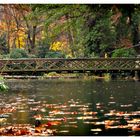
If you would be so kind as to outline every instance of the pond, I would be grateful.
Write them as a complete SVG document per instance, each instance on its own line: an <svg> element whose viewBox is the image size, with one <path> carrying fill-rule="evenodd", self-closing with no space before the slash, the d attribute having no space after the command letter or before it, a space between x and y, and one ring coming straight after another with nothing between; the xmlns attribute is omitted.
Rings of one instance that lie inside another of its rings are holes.
<svg viewBox="0 0 140 140"><path fill-rule="evenodd" d="M107 82L103 81L83 80L51 80L8 80L7 83L10 88L7 92L0 92L0 135L16 136L20 135L47 136L53 135L54 136L123 136L121 135L128 136L140 135L140 101L139 103L140 95L140 83L132 81L111 81Z"/></svg>

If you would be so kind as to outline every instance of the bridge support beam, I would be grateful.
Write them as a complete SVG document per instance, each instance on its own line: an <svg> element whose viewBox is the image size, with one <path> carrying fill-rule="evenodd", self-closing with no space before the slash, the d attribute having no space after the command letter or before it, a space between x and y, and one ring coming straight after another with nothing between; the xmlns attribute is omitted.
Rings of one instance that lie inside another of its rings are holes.
<svg viewBox="0 0 140 140"><path fill-rule="evenodd" d="M138 70L139 71L135 71L135 78L134 78L136 81L140 81L140 71Z"/></svg>
<svg viewBox="0 0 140 140"><path fill-rule="evenodd" d="M117 73L113 73L109 74L111 75L111 80L116 80L117 78Z"/></svg>
<svg viewBox="0 0 140 140"><path fill-rule="evenodd" d="M99 77L103 77L103 73L101 72L97 75L99 75Z"/></svg>

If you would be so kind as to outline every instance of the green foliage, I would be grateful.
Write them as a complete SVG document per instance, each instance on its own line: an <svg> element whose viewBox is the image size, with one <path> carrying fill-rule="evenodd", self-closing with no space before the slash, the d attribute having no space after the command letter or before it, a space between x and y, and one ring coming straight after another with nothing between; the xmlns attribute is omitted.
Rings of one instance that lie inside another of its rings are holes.
<svg viewBox="0 0 140 140"><path fill-rule="evenodd" d="M99 56L93 52L90 54L89 52L88 57L91 58L98 58Z"/></svg>
<svg viewBox="0 0 140 140"><path fill-rule="evenodd" d="M47 38L51 44L61 38L61 35L65 35L67 37L72 57L102 57L106 53L110 54L115 48L119 48L119 46L124 38L130 40L131 44L138 44L140 33L139 35L140 16L140 12L139 5L135 4L131 5L112 5L96 4L87 5L73 4L69 5L63 4L50 4L48 5L33 5L32 8L34 12L37 11L40 13L46 14L46 18L45 23ZM138 49L135 50L140 53ZM61 22L62 17L63 21ZM127 53L130 54L132 53Z"/></svg>
<svg viewBox="0 0 140 140"><path fill-rule="evenodd" d="M39 58L45 58L46 53L50 50L49 49L50 45L48 44L49 43L43 40L40 42L39 43L39 44L37 48L36 49L36 56Z"/></svg>
<svg viewBox="0 0 140 140"><path fill-rule="evenodd" d="M50 51L46 53L45 58L65 58L65 55L58 51L57 52L55 51Z"/></svg>
<svg viewBox="0 0 140 140"><path fill-rule="evenodd" d="M72 38L70 46L72 53L73 57L84 57L85 46L84 45L85 41L86 31L84 27L85 19L83 17L79 17L78 19L74 21L75 20L71 21L74 23L72 23L71 32Z"/></svg>
<svg viewBox="0 0 140 140"><path fill-rule="evenodd" d="M128 19L125 19L129 17L122 16L120 19L120 22L115 26L116 32L116 37L118 40L118 41L122 39L123 38L129 37L127 36L130 35L131 31L131 29L129 25L130 24L126 24L126 20Z"/></svg>
<svg viewBox="0 0 140 140"><path fill-rule="evenodd" d="M78 5L80 4L73 5L75 4L67 5L53 5L49 4L51 5L42 5L42 8L40 4L38 7L40 10L41 11L45 11L45 12L47 16L45 24L46 28L47 38L51 44L54 42L59 41L59 40L61 37L61 35L65 35L65 36L68 40L70 51L71 49L71 54L65 54L67 55L71 55L74 57L83 57L84 55L84 46L83 44L85 32L84 28L84 24L85 18L84 20L84 15L87 14L86 10L87 6L85 5ZM65 20L62 20L62 16L63 18Z"/></svg>
<svg viewBox="0 0 140 140"><path fill-rule="evenodd" d="M13 59L22 58L28 58L28 55L26 51L22 49L16 48L12 50L10 54L10 58L15 58Z"/></svg>
<svg viewBox="0 0 140 140"><path fill-rule="evenodd" d="M136 55L136 53L134 49L130 49L120 48L121 49L117 49L113 51L112 57L135 57Z"/></svg>
<svg viewBox="0 0 140 140"><path fill-rule="evenodd" d="M103 9L99 9L101 10L96 11L96 15L90 19L92 23L93 24L88 27L89 30L86 36L85 37L85 47L86 45L85 56L86 56L90 57L93 53L93 51L95 56L103 56L106 52L110 52L113 48L115 40L115 32L114 28L111 24L111 20L110 18L112 13L110 11ZM98 18L98 14L100 13L100 18ZM94 10L96 10L95 8Z"/></svg>
<svg viewBox="0 0 140 140"><path fill-rule="evenodd" d="M5 91L9 89L9 87L5 84L4 79L1 75L0 77L0 91Z"/></svg>
<svg viewBox="0 0 140 140"><path fill-rule="evenodd" d="M132 21L135 21L133 22L132 23L132 28L131 26L132 34L132 38L133 44L138 44L140 40L140 32L139 28L140 24L140 9L138 8L136 8L136 9L132 15ZM139 50L139 48L136 48L136 50Z"/></svg>
<svg viewBox="0 0 140 140"><path fill-rule="evenodd" d="M6 36L3 34L4 35L0 36L0 54L7 54L8 52L8 50L6 42Z"/></svg>
<svg viewBox="0 0 140 140"><path fill-rule="evenodd" d="M129 45L136 44L140 41L140 9L138 4L126 5L118 4L120 5L114 4L107 5L103 4L89 4L91 5L83 4L69 4L71 5L65 4L29 4L29 12L22 14L26 17L21 17L21 24L25 28L24 23L27 27L25 34L27 37L25 40L26 44L30 45L29 50L31 47L31 52L37 57L41 58L48 57L57 58L61 57L57 53L49 52L49 45L59 41L67 45L65 46L69 49L61 50L65 55L70 56L75 58L82 57L102 57L106 53L110 54L116 48L122 47L121 44L123 44L125 39L129 41ZM1 34L0 39L0 54L7 54L8 50L7 47L8 41L7 34ZM23 54L16 51L12 56L12 58L23 58L27 56ZM127 51L127 54L125 51L125 56L131 56L131 52ZM135 48L136 52L140 54L139 48ZM120 53L114 51L113 56ZM122 46L127 48L127 44ZM123 57L123 54L119 55ZM34 56L29 56L33 58Z"/></svg>
<svg viewBox="0 0 140 140"><path fill-rule="evenodd" d="M33 54L29 54L28 57L31 58L37 58L37 56Z"/></svg>
<svg viewBox="0 0 140 140"><path fill-rule="evenodd" d="M35 49L38 50L36 52L36 56L39 58L45 58L45 56L49 49L47 48L49 47L43 46L39 46Z"/></svg>
<svg viewBox="0 0 140 140"><path fill-rule="evenodd" d="M55 72L51 72L46 75L48 76L59 76L61 75Z"/></svg>
<svg viewBox="0 0 140 140"><path fill-rule="evenodd" d="M7 91L9 88L4 82L0 82L0 91Z"/></svg>
<svg viewBox="0 0 140 140"><path fill-rule="evenodd" d="M10 55L8 54L3 54L2 56L1 54L1 59L9 59L10 57Z"/></svg>

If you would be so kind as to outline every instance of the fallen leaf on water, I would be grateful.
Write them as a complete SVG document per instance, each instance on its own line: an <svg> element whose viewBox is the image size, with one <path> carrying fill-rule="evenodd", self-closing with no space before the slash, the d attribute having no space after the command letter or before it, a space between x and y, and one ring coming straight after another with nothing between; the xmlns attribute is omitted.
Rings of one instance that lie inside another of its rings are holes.
<svg viewBox="0 0 140 140"><path fill-rule="evenodd" d="M89 131L102 131L102 129L98 128L96 129L92 129Z"/></svg>
<svg viewBox="0 0 140 140"><path fill-rule="evenodd" d="M132 131L140 131L140 125L138 124L139 125L135 125L132 127Z"/></svg>
<svg viewBox="0 0 140 140"><path fill-rule="evenodd" d="M105 122L104 121L102 122L95 122L95 125L99 125L103 124L104 126Z"/></svg>
<svg viewBox="0 0 140 140"><path fill-rule="evenodd" d="M123 107L130 107L134 105L131 104L126 104L122 105L119 106Z"/></svg>
<svg viewBox="0 0 140 140"><path fill-rule="evenodd" d="M59 133L68 133L70 131L68 130L63 130L59 131Z"/></svg>
<svg viewBox="0 0 140 140"><path fill-rule="evenodd" d="M84 112L84 115L96 115L98 113L96 112L88 111L90 112Z"/></svg>
<svg viewBox="0 0 140 140"><path fill-rule="evenodd" d="M41 108L40 111L42 112L46 112L46 109L45 108Z"/></svg>
<svg viewBox="0 0 140 140"><path fill-rule="evenodd" d="M115 104L117 103L115 101L113 102L114 101L110 102L109 101L108 105Z"/></svg>
<svg viewBox="0 0 140 140"><path fill-rule="evenodd" d="M44 117L40 114L37 115L34 115L33 118L40 120Z"/></svg>
<svg viewBox="0 0 140 140"><path fill-rule="evenodd" d="M94 119L94 117L92 116L83 116L81 117L77 117L77 119L79 119L80 121L80 119L84 120L88 119L92 120L90 119Z"/></svg>
<svg viewBox="0 0 140 140"><path fill-rule="evenodd" d="M5 122L8 120L5 118L0 118L0 123Z"/></svg>
<svg viewBox="0 0 140 140"><path fill-rule="evenodd" d="M53 125L60 125L62 123L59 121L50 121L46 123L41 125L43 127L49 127Z"/></svg>
<svg viewBox="0 0 140 140"><path fill-rule="evenodd" d="M68 124L67 125L63 125L62 127L66 127L71 128L69 127L75 128L79 127L77 125L73 125L69 124L71 125Z"/></svg>
<svg viewBox="0 0 140 140"><path fill-rule="evenodd" d="M73 122L69 122L69 124L76 124L78 122L76 121L71 121Z"/></svg>
<svg viewBox="0 0 140 140"><path fill-rule="evenodd" d="M0 118L8 118L10 116L7 114L0 114Z"/></svg>
<svg viewBox="0 0 140 140"><path fill-rule="evenodd" d="M91 122L88 121L84 122L84 124L95 124L95 122Z"/></svg>

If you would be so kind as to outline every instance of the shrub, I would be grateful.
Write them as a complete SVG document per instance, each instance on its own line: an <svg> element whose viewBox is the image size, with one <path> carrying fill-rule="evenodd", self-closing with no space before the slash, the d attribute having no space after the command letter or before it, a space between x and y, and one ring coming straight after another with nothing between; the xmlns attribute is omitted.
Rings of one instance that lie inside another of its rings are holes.
<svg viewBox="0 0 140 140"><path fill-rule="evenodd" d="M31 58L37 58L37 56L33 54L29 54L28 57Z"/></svg>
<svg viewBox="0 0 140 140"><path fill-rule="evenodd" d="M6 55L2 55L2 59L6 59L10 58L10 55L8 54L4 54Z"/></svg>
<svg viewBox="0 0 140 140"><path fill-rule="evenodd" d="M47 52L45 56L45 58L65 58L65 55L62 53L58 51L49 51L51 52Z"/></svg>
<svg viewBox="0 0 140 140"><path fill-rule="evenodd" d="M134 49L130 49L120 48L121 49L117 49L113 51L112 57L133 57L137 54L136 53Z"/></svg>
<svg viewBox="0 0 140 140"><path fill-rule="evenodd" d="M45 58L45 56L49 49L48 50L48 46L38 46L36 49L36 56L39 58Z"/></svg>
<svg viewBox="0 0 140 140"><path fill-rule="evenodd" d="M9 89L9 87L5 84L4 79L0 74L0 91L5 91Z"/></svg>
<svg viewBox="0 0 140 140"><path fill-rule="evenodd" d="M22 49L16 48L17 49L13 49L10 54L10 58L15 58L13 59L22 58L28 58L28 55L26 51Z"/></svg>
<svg viewBox="0 0 140 140"><path fill-rule="evenodd" d="M36 54L37 57L40 58L45 58L46 53L49 51L50 45L47 38L43 38L45 39L39 41L35 50Z"/></svg>
<svg viewBox="0 0 140 140"><path fill-rule="evenodd" d="M9 87L3 82L0 82L0 91L4 91L8 90Z"/></svg>

